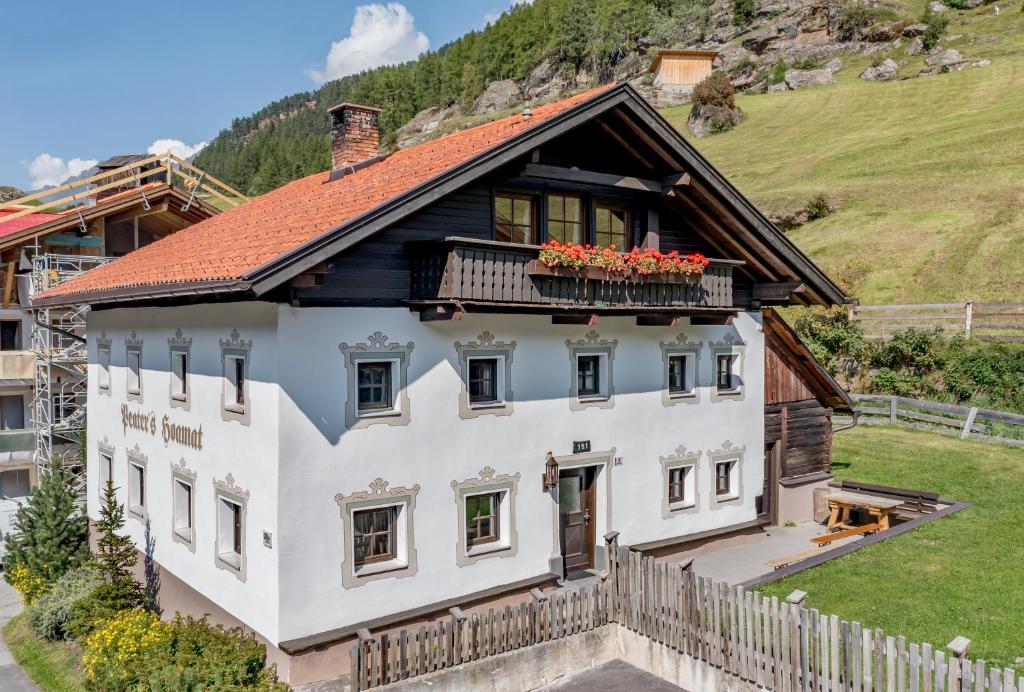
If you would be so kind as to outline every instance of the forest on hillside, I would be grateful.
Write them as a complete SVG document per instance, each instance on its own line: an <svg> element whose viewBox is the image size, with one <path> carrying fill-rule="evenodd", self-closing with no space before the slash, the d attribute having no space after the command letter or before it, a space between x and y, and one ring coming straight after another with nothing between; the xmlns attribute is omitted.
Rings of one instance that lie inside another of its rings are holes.
<svg viewBox="0 0 1024 692"><path fill-rule="evenodd" d="M626 58L640 56L648 46L672 47L684 40L700 40L710 17L711 0L536 0L533 4L520 3L482 30L473 32L405 64L377 68L327 83L315 91L298 93L273 102L253 115L237 118L195 157L196 165L254 196L298 178L330 167L327 108L348 101L382 108L381 126L384 145L393 145L395 131L422 109L459 103L467 110L491 81L507 79L524 80L543 60L573 75L585 74L592 84L614 80L616 69Z"/></svg>

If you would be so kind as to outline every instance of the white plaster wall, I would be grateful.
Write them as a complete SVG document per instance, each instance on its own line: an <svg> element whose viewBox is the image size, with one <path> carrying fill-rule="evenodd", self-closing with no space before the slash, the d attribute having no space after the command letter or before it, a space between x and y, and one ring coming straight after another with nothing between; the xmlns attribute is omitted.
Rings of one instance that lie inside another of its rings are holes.
<svg viewBox="0 0 1024 692"><path fill-rule="evenodd" d="M88 318L88 344L90 359L88 414L88 514L96 519L99 505L98 443L104 440L115 448L114 477L122 503L127 501L127 450L136 444L147 457L147 508L155 544L155 558L160 564L271 641L278 641L277 506L278 395L276 382L279 359L275 304L244 303L152 309L141 308L91 312ZM215 564L216 526L214 480L223 481L230 472L238 486L249 491L245 526L246 582ZM238 329L240 338L252 341L249 396L252 405L250 425L221 419L222 375L220 339L229 339L232 329ZM197 474L194 489L195 552L172 540L172 465L182 461ZM170 407L169 339L178 327L192 340L190 369L191 411ZM133 331L144 340L142 352L142 403L127 400L125 339ZM203 428L203 447L201 451L175 444L164 445L158 425L165 414L175 423ZM96 341L103 332L111 341L111 395L101 394L98 389ZM127 402L133 411L152 411L157 416L157 435L123 428L120 407ZM144 545L144 524L127 513L126 529L141 550ZM275 543L271 550L263 547L262 530L272 531Z"/></svg>
<svg viewBox="0 0 1024 692"><path fill-rule="evenodd" d="M572 412L567 399L573 372L565 339L581 339L590 327L554 325L544 316L468 315L459 322L423 323L406 309L280 308L279 315L281 398L278 542L281 560L281 640L298 638L546 573L550 556L557 553L553 499L540 488L546 452L570 455L573 440L590 440L594 451L614 449L623 462L611 469L612 528L621 532L621 543L637 543L699 532L753 519L763 480L763 340L758 313L741 314L732 326L637 327L633 318L602 318L596 329L602 338L620 340L614 356L615 407ZM421 485L413 520L419 570L415 577L381 579L347 591L341 587L342 523L334 495L363 491L378 476L395 486ZM407 426L376 425L363 429L345 431L346 370L338 344L363 342L377 330L394 342L415 342L409 366L411 419ZM486 559L462 568L456 566L456 503L450 482L475 477L485 465L502 474L521 473L517 503L519 550L515 557ZM462 420L458 413L460 377L454 341L470 342L486 329L501 341L517 340L512 371L514 414ZM661 399L663 361L658 342L674 340L680 332L705 343L701 357L700 404L664 406ZM661 517L662 473L659 456L671 454L679 446L702 451L698 480L701 511L665 520ZM712 402L713 357L707 343L733 333L747 342L743 373L745 395L741 401ZM707 455L728 441L745 448L741 504L712 510L712 467ZM608 527L600 516L597 540Z"/></svg>

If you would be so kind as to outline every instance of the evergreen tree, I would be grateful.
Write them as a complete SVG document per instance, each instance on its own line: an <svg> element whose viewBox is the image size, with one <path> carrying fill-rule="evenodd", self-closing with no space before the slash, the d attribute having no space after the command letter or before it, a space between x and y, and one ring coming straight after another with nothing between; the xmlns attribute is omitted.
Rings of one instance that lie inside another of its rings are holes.
<svg viewBox="0 0 1024 692"><path fill-rule="evenodd" d="M108 480L104 489L102 505L100 511L100 517L95 523L97 551L96 560L109 582L113 584L127 580L134 582L130 569L138 563L138 553L130 537L119 533L124 527L124 507L118 502L112 481Z"/></svg>
<svg viewBox="0 0 1024 692"><path fill-rule="evenodd" d="M43 474L38 485L32 490L27 503L17 510L11 531L4 537L6 550L5 563L5 578L10 580L11 567L20 564L25 566L31 575L42 579L49 585L70 569L80 566L89 559L88 538L88 521L68 486L68 474L59 461L54 461Z"/></svg>

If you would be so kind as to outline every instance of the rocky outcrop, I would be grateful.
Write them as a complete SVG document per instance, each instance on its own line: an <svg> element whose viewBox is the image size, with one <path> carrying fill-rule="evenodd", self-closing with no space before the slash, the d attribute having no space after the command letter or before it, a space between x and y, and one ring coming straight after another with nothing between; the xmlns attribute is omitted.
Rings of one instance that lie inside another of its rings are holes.
<svg viewBox="0 0 1024 692"><path fill-rule="evenodd" d="M461 116L462 112L458 105L453 105L445 108L435 107L428 108L416 114L412 119L396 131L397 143L398 148L404 148L415 145L432 138L440 125L444 122Z"/></svg>
<svg viewBox="0 0 1024 692"><path fill-rule="evenodd" d="M11 186L0 186L0 202L8 202L23 197L26 193L15 187Z"/></svg>
<svg viewBox="0 0 1024 692"><path fill-rule="evenodd" d="M531 73L522 86L522 90L526 97L533 100L543 100L556 99L562 95L567 89L569 82L549 61L545 60L538 65Z"/></svg>
<svg viewBox="0 0 1024 692"><path fill-rule="evenodd" d="M932 13L940 14L946 12L948 8L944 3L937 0L931 0L928 4L928 8Z"/></svg>
<svg viewBox="0 0 1024 692"><path fill-rule="evenodd" d="M860 78L869 81L888 81L893 79L898 75L899 66L893 59L887 58L879 64L868 68L860 75Z"/></svg>
<svg viewBox="0 0 1024 692"><path fill-rule="evenodd" d="M842 70L844 66L844 64L840 58L834 58L826 63L821 69L834 73L833 74Z"/></svg>
<svg viewBox="0 0 1024 692"><path fill-rule="evenodd" d="M912 56L920 54L924 49L923 40L921 36L915 36L906 49L905 54L908 56Z"/></svg>
<svg viewBox="0 0 1024 692"><path fill-rule="evenodd" d="M788 88L792 90L809 86L827 85L833 83L833 72L825 69L806 70L790 69L785 72L785 83Z"/></svg>
<svg viewBox="0 0 1024 692"><path fill-rule="evenodd" d="M474 103L473 114L486 114L500 112L511 108L522 101L522 94L518 84L513 80L502 80L490 83L485 90Z"/></svg>
<svg viewBox="0 0 1024 692"><path fill-rule="evenodd" d="M962 61L962 56L959 51L952 49L936 49L930 53L925 60L925 64L931 66L936 66L947 65L960 62Z"/></svg>
<svg viewBox="0 0 1024 692"><path fill-rule="evenodd" d="M903 28L902 33L903 37L916 37L921 36L926 32L928 27L927 24L921 23L915 23L917 24L912 24Z"/></svg>
<svg viewBox="0 0 1024 692"><path fill-rule="evenodd" d="M694 106L690 113L688 120L688 128L696 138L727 131L738 125L742 117L742 110L737 107L731 110L725 107L706 105L702 106Z"/></svg>

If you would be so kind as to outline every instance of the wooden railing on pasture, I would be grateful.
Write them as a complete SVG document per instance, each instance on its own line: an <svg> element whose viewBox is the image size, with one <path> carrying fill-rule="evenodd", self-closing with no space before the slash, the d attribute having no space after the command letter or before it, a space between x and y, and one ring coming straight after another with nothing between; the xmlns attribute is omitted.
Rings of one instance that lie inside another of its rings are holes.
<svg viewBox="0 0 1024 692"><path fill-rule="evenodd" d="M969 301L965 303L903 305L855 305L850 308L851 318L862 323L868 338L887 339L895 332L908 329L928 330L938 328L947 333L961 333L978 340L1017 342L1024 342L1024 303L988 303Z"/></svg>
<svg viewBox="0 0 1024 692"><path fill-rule="evenodd" d="M142 186L152 182L160 182L180 187L202 198L214 197L227 207L233 207L247 200L246 196L226 183L197 168L187 161L168 152L163 154L147 157L118 168L104 171L89 177L27 195L3 204L10 208L25 207L0 217L0 230L5 222L38 212L81 202L102 192L117 191Z"/></svg>
<svg viewBox="0 0 1024 692"><path fill-rule="evenodd" d="M957 436L963 439L970 439L1024 447L1024 415L973 407L967 407L895 396L852 394L851 398L857 403L856 409L861 424L888 424L928 430ZM843 422L842 417L836 417L836 422Z"/></svg>
<svg viewBox="0 0 1024 692"><path fill-rule="evenodd" d="M520 606L433 623L415 630L374 637L364 630L351 652L351 689L362 690L407 679L533 645L568 637L609 624L625 627L675 652L753 685L780 692L806 691L827 692L886 690L896 692L925 690L1015 692L1024 691L1024 677L1018 678L1014 671L951 656L929 644L916 644L855 622L699 577L679 566L657 561L609 543L610 568L607 580L579 590L564 589Z"/></svg>

